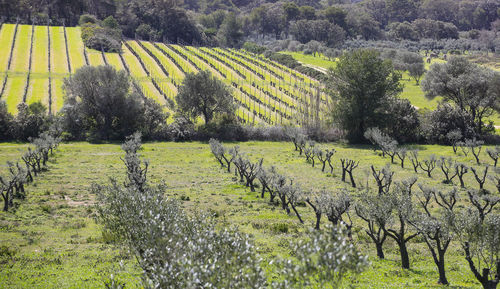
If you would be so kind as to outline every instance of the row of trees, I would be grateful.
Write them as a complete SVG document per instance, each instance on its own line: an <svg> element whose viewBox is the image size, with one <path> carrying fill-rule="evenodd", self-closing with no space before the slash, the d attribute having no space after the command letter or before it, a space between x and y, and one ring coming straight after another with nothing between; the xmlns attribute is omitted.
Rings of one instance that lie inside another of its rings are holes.
<svg viewBox="0 0 500 289"><path fill-rule="evenodd" d="M240 180L254 191L253 175L259 180L262 187L262 197L268 191L272 203L276 195L283 209L289 214L293 211L301 223L305 223L296 207L298 203L304 202L310 206L316 215L315 229L319 230L322 215L326 215L333 224L345 223L349 231L352 226L351 210L366 224L365 231L375 245L378 258L384 258L384 244L387 238L393 239L399 247L402 268L410 268L408 245L419 235L424 241L436 265L439 276L439 283L448 284L445 267L445 256L450 244L455 241L462 246L467 261L471 270L484 288L496 288L499 280L494 270L500 266L498 237L500 239L500 219L496 208L500 202L500 198L483 190L468 190L464 193L454 186L448 192L418 183L419 192L414 189L418 179L414 177L394 182L394 172L387 166L379 170L371 165L371 171L378 188L378 192L373 192L368 188L359 191L360 197L354 201L345 189L334 192L304 192L293 181L278 173L275 167L265 169L262 165L262 159L255 163L242 156L237 146L228 150L216 140L210 140L210 146L213 154L220 164L230 172L232 163L236 166L235 172L244 171ZM305 153L309 148L304 149L300 142L295 142L297 150L301 150ZM469 205L464 207L456 204L463 201ZM243 163L247 164L241 169Z"/></svg>
<svg viewBox="0 0 500 289"><path fill-rule="evenodd" d="M163 185L152 185L147 178L148 162L141 159L139 152L141 148L140 133L128 137L122 148L126 154L123 159L126 169L126 179L123 185L112 179L109 186L93 185L91 191L97 195L97 208L99 220L104 226L104 230L111 233L120 242L125 243L136 257L144 273L144 285L161 288L189 288L193 287L240 288L262 288L268 286L275 288L300 288L314 284L339 284L347 272L359 272L368 262L349 242L343 229L329 228L321 232L314 232L301 242L294 243L290 246L297 258L293 260L277 259L272 268L280 271L280 279L271 283L267 280L261 260L250 237L239 232L234 228L218 228L215 216L207 212L199 212L193 216L183 211L177 201L165 194L167 187ZM306 274L315 278L302 278Z"/></svg>
<svg viewBox="0 0 500 289"><path fill-rule="evenodd" d="M490 167L488 163L480 172L480 167L474 167L463 162L460 162L450 157L446 157L442 156L438 158L433 154L426 159L419 158L418 150L409 150L398 145L397 141L382 132L377 128L370 128L365 132L365 136L374 146L375 150L380 148L383 158L387 156L391 157L391 163L395 163L395 155L400 161L401 166L403 169L407 156L416 174L420 170L426 173L428 177L432 178L432 172L437 168L441 169L444 179L441 181L446 184L452 184L453 178L458 177L461 188L465 187L464 177L468 172L472 172L480 190L484 190L484 185L487 179L491 180L500 192L500 179L496 167L500 151L500 147L489 148L485 151L492 161L492 166L495 174L487 175ZM459 147L466 157L470 152L474 157L477 165L481 165L480 156L482 149L483 142L475 139L470 140L468 139L463 142L460 141L453 144L453 152L457 155Z"/></svg>
<svg viewBox="0 0 500 289"><path fill-rule="evenodd" d="M24 184L33 182L34 178L44 170L47 168L47 164L49 157L53 155L54 151L58 147L60 140L59 133L54 129L48 132L41 133L38 138L31 139L31 143L33 147L28 147L28 149L21 158L22 162L7 162L7 176L0 176L0 193L4 202L3 210L7 211L14 205L13 198L24 199L26 195Z"/></svg>

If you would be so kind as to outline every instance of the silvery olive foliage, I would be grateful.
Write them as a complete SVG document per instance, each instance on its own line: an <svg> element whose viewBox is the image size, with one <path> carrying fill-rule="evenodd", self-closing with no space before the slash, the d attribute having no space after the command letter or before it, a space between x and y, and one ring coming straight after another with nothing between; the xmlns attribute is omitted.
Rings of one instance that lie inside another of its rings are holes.
<svg viewBox="0 0 500 289"><path fill-rule="evenodd" d="M337 288L341 286L343 280L347 273L355 273L359 272L368 265L367 257L359 252L348 237L348 230L342 226L327 226L322 230L317 230L311 229L307 238L291 244L291 250L294 255L295 259L285 259L277 261L276 266L279 267L279 280L272 283L272 288L305 288L310 286L316 288Z"/></svg>
<svg viewBox="0 0 500 289"><path fill-rule="evenodd" d="M182 210L176 200L171 199L165 194L166 185L153 185L133 182L138 178L128 176L130 182L123 186L113 179L108 186L93 185L92 190L97 196L97 209L98 217L104 228L126 243L135 256L144 273L143 284L146 288L261 288L266 287L266 278L260 266L261 261L255 252L254 244L248 236L239 232L234 228L217 228L213 215L202 213L189 216ZM135 143L135 149L126 150L132 146L123 145L128 154L135 154L140 147L140 141ZM138 139L132 136L128 141ZM127 171L127 176L132 172Z"/></svg>
<svg viewBox="0 0 500 289"><path fill-rule="evenodd" d="M469 267L476 278L482 285L486 289L495 289L500 282L500 214L496 213L491 213L481 218L479 211L472 209L464 210L455 217L455 229L458 235L465 254L465 258L469 265Z"/></svg>

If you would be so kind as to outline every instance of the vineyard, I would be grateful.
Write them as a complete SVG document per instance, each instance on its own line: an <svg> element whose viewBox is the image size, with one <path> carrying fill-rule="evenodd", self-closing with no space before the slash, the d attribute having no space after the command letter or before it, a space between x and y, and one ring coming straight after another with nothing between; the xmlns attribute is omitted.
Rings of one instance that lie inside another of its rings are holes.
<svg viewBox="0 0 500 289"><path fill-rule="evenodd" d="M63 80L84 65L110 65L119 70L125 70L135 81L134 87L142 96L151 98L166 106L168 110L172 110L175 104L175 96L186 74L206 69L233 88L233 95L237 108L237 117L245 123L274 125L290 123L297 124L320 120L328 106L327 98L322 91L318 81L277 63L241 50L184 46L133 40L124 41L121 53L108 53L86 48L82 41L79 27L67 27L3 24L0 31L0 99L5 100L11 113L17 113L17 105L22 102L29 103L39 101L46 105L51 114L57 113L63 106Z"/></svg>

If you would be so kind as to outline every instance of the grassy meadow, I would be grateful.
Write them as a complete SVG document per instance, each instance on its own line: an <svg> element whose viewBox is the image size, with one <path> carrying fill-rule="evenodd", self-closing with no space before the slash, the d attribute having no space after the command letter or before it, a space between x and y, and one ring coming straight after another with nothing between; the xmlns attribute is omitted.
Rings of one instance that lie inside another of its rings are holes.
<svg viewBox="0 0 500 289"><path fill-rule="evenodd" d="M27 199L16 202L14 210L0 213L0 288L103 288L103 281L113 274L129 288L140 288L140 271L133 257L107 234L103 234L100 227L95 221L94 198L89 189L92 183L105 184L110 176L123 181L124 167L120 159L123 155L119 144L62 143L56 154L49 162L48 169L27 187ZM149 179L154 183L165 182L168 187L166 194L180 201L188 212L209 210L215 213L221 225L236 226L242 231L252 235L265 265L276 256L289 256L289 242L303 237L315 220L311 209L303 207L298 208L305 220L305 224L300 224L294 215L288 215L278 206L267 203L269 198L261 199L260 192L253 192L238 183L238 178L222 169L212 156L208 144L197 142L185 143L146 143L141 154L150 161ZM321 145L336 148L334 175L323 173L319 167L314 168L295 152L291 143L279 142L246 142L242 143L225 143L226 146L238 145L253 160L263 157L265 166L275 165L280 173L293 178L305 192L310 193L323 189L332 190L351 186L340 181L339 157L349 157L360 161L360 165L354 172L357 183L362 187L376 188L369 170L371 163L380 170L390 159L382 157L368 146L349 146L341 143ZM371 265L360 276L349 276L345 287L358 288L439 288L437 271L423 240L418 238L410 243L411 270L401 270L399 264L399 256L396 244L390 240L385 243L386 260L377 260L374 246L363 231L364 224L352 213L354 242L370 257ZM446 267L449 280L452 288L479 288L462 255L459 244L454 242L448 252ZM0 174L5 172L5 162L18 160L28 145L4 143L0 145ZM432 154L450 156L473 165L473 156L454 155L450 146L417 146L423 159ZM422 173L418 174L419 182L448 189L452 186L441 184L442 174L437 167L431 180ZM414 174L408 159L406 168L402 169L396 164L391 165L397 181ZM468 187L478 187L470 172L466 177ZM490 163L484 148L481 157L484 163ZM494 191L493 185L489 180L486 185L487 189ZM358 191L350 189L354 199ZM277 276L267 273L270 280ZM272 266L267 266L268 272L272 271ZM322 226L327 221L323 217Z"/></svg>

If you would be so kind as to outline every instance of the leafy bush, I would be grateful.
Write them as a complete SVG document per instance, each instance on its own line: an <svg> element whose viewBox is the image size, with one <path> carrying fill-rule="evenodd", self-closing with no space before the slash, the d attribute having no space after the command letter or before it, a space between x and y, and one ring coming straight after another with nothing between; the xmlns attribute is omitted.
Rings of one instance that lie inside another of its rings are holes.
<svg viewBox="0 0 500 289"><path fill-rule="evenodd" d="M81 36L83 41L86 46L93 49L100 50L108 52L121 52L121 31L118 26L115 19L107 17L103 23L101 27L99 23L89 22L84 22L81 26Z"/></svg>
<svg viewBox="0 0 500 289"><path fill-rule="evenodd" d="M449 140L447 134L452 131L460 131L462 138L473 138L474 134L474 123L472 117L466 112L452 105L444 103L446 104L440 104L434 111L428 112L424 115L422 122L422 133L428 142L435 143L449 144Z"/></svg>
<svg viewBox="0 0 500 289"><path fill-rule="evenodd" d="M257 54L261 54L268 49L264 47L257 44L253 42L248 41L246 42L245 42L242 48L247 51Z"/></svg>

